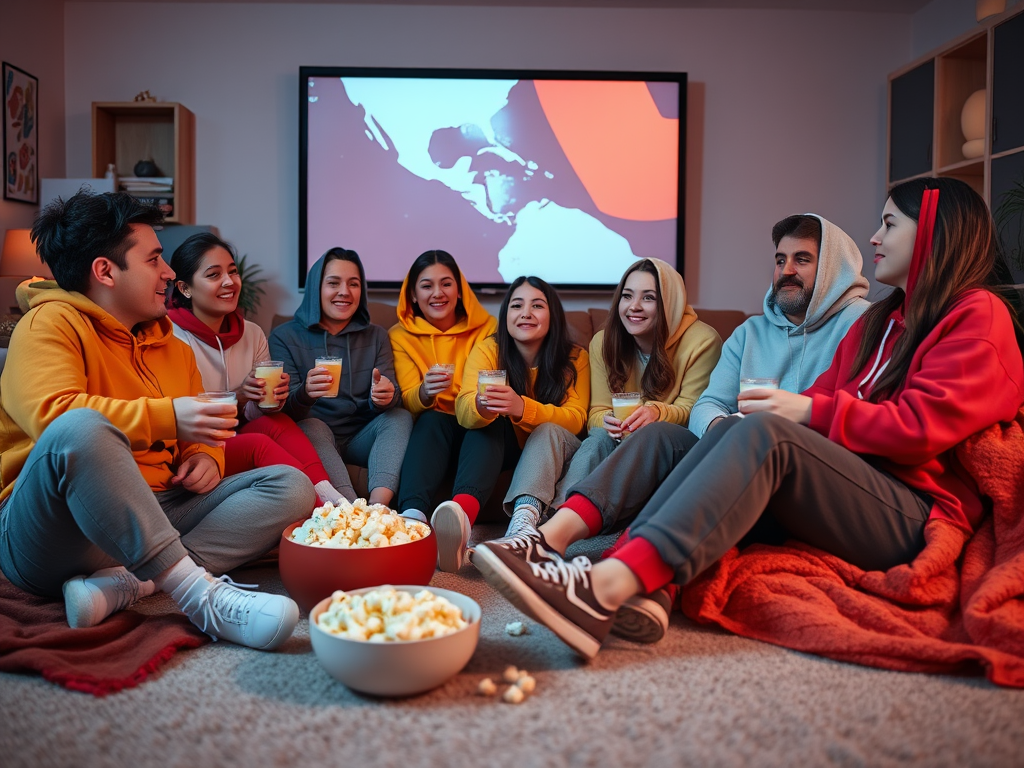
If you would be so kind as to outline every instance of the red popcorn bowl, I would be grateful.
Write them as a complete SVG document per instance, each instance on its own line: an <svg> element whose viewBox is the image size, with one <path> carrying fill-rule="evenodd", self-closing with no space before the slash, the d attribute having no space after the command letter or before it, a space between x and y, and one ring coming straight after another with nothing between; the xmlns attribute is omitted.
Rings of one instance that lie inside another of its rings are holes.
<svg viewBox="0 0 1024 768"><path fill-rule="evenodd" d="M283 585L303 613L307 613L319 602L337 590L352 590L389 584L428 585L435 571L437 558L436 540L432 532L420 540L386 547L345 549L304 544L292 540L291 533L303 524L304 519L287 527L282 534L279 553L279 566Z"/></svg>

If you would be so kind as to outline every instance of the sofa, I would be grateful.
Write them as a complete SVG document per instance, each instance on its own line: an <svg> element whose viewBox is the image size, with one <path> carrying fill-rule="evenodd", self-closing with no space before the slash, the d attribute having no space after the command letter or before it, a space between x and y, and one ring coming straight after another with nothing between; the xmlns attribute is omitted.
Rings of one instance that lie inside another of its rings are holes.
<svg viewBox="0 0 1024 768"><path fill-rule="evenodd" d="M574 341L587 348L593 336L603 325L609 313L607 305L583 310L566 311L566 318ZM738 310L704 310L695 308L698 317L717 331L723 341L749 316ZM478 519L485 522L503 520L502 501L511 481L512 471L502 473L490 498L483 506ZM396 322L396 305L375 301L368 301L368 307L372 323L388 328ZM363 496L367 495L367 472L365 468L349 464L348 468L355 490ZM443 484L438 495L438 502L450 496L452 478L448 477ZM291 316L275 315L272 322L272 327L291 320Z"/></svg>

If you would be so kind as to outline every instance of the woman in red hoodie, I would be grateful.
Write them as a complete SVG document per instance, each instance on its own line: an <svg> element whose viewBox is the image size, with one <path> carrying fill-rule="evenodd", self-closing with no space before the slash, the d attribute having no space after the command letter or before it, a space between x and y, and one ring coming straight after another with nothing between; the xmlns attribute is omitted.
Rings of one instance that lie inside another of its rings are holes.
<svg viewBox="0 0 1024 768"><path fill-rule="evenodd" d="M728 418L708 432L672 472L636 518L625 545L596 566L583 556L567 561L546 550L539 539L522 548L483 543L477 547L474 562L492 584L585 657L594 657L625 600L672 583L686 584L738 542L763 516L772 518L792 537L834 554L865 570L884 569L912 561L923 547L925 522L940 518L971 532L984 513L977 489L955 460L953 447L996 422L1012 420L1024 401L1024 368L1009 307L990 290L997 253L994 225L985 202L965 183L945 178L913 180L893 188L882 212L882 225L873 238L877 280L895 289L865 313L840 344L830 368L802 395L778 390L752 390L739 395L741 415ZM583 499L581 521L601 527L599 499Z"/></svg>

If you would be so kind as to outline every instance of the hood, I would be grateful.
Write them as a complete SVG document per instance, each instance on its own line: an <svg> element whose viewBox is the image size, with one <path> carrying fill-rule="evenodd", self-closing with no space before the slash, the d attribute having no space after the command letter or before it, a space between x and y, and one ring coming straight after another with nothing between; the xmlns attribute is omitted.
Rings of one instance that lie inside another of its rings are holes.
<svg viewBox="0 0 1024 768"><path fill-rule="evenodd" d="M294 320L306 328L312 330L322 330L319 324L322 312L320 290L324 268L326 253L313 264L308 273L303 300L294 316ZM370 316L368 308L365 272L361 262L356 255L355 262L359 271L361 286L358 310L340 334L353 332L365 329L370 325Z"/></svg>
<svg viewBox="0 0 1024 768"><path fill-rule="evenodd" d="M130 346L133 342L142 345L162 344L173 338L173 326L170 320L165 316L156 320L139 324L134 334L118 320L82 293L65 291L53 280L45 280L18 287L27 298L30 309L35 309L47 303L58 302L70 305L82 314L90 318L99 334L118 343Z"/></svg>
<svg viewBox="0 0 1024 768"><path fill-rule="evenodd" d="M851 303L866 297L869 287L867 279L861 274L863 265L862 255L852 238L843 230L817 214L807 213L818 219L823 229L814 289L803 323L798 327L806 333L814 330ZM768 302L772 289L770 285L763 302L764 314L774 325L785 328L794 328L793 324L778 307L771 307Z"/></svg>
<svg viewBox="0 0 1024 768"><path fill-rule="evenodd" d="M668 336L665 347L671 357L673 350L685 332L698 318L696 313L687 301L687 296L683 278L676 269L667 263L657 258L647 258L656 267L663 308L667 320Z"/></svg>
<svg viewBox="0 0 1024 768"><path fill-rule="evenodd" d="M451 328L446 331L439 331L424 318L415 315L412 303L408 301L407 293L408 275L403 282L399 297L397 308L398 323L407 331L416 336L460 335L479 328L491 321L491 316L479 301L463 275L460 271L460 290L463 306L466 312L466 318L458 322Z"/></svg>

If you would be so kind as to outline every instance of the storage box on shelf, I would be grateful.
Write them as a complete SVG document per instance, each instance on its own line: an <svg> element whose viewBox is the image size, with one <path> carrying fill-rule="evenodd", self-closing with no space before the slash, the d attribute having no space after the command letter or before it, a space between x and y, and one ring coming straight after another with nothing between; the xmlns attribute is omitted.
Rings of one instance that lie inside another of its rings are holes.
<svg viewBox="0 0 1024 768"><path fill-rule="evenodd" d="M195 121L193 113L180 104L172 102L92 102L92 169L94 177L103 177L109 163L114 163L119 177L133 177L135 165L141 160L152 160L159 170L159 175L172 178L173 190L156 193L132 192L140 197L168 199L171 210L166 220L171 223L191 224L195 222Z"/></svg>
<svg viewBox="0 0 1024 768"><path fill-rule="evenodd" d="M994 209L1014 176L1024 170L1024 70L1024 5L990 18L971 31L889 76L889 113L888 178L889 186L919 176L941 176L957 178L971 185ZM961 129L961 116L967 99L976 91L984 91L984 134L981 145L964 151L967 140Z"/></svg>

